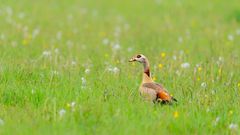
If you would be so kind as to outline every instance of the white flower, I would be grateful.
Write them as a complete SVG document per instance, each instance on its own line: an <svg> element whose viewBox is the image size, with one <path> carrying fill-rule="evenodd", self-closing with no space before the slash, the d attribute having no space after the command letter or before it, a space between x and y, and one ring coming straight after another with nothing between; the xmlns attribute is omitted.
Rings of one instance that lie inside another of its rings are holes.
<svg viewBox="0 0 240 135"><path fill-rule="evenodd" d="M45 57L47 57L51 56L51 52L49 51L43 51L42 55Z"/></svg>
<svg viewBox="0 0 240 135"><path fill-rule="evenodd" d="M177 69L175 73L179 76L181 75L180 71L178 70Z"/></svg>
<svg viewBox="0 0 240 135"><path fill-rule="evenodd" d="M240 29L237 29L236 32L237 35L240 35Z"/></svg>
<svg viewBox="0 0 240 135"><path fill-rule="evenodd" d="M175 55L174 54L172 58L174 59L172 60L177 60L177 56Z"/></svg>
<svg viewBox="0 0 240 135"><path fill-rule="evenodd" d="M183 38L182 37L178 37L178 42L181 43L183 42Z"/></svg>
<svg viewBox="0 0 240 135"><path fill-rule="evenodd" d="M229 126L229 129L237 129L238 127L238 125L233 123L232 122Z"/></svg>
<svg viewBox="0 0 240 135"><path fill-rule="evenodd" d="M59 72L55 70L51 72L53 75L59 75Z"/></svg>
<svg viewBox="0 0 240 135"><path fill-rule="evenodd" d="M88 69L85 69L85 73L88 74L90 73L90 69L86 68Z"/></svg>
<svg viewBox="0 0 240 135"><path fill-rule="evenodd" d="M115 74L119 72L120 71L119 68L115 67L111 67L111 66L107 68L108 71L114 73Z"/></svg>
<svg viewBox="0 0 240 135"><path fill-rule="evenodd" d="M4 121L0 118L0 126L3 126L4 125Z"/></svg>
<svg viewBox="0 0 240 135"><path fill-rule="evenodd" d="M128 47L127 50L128 52L132 52L133 48L132 47Z"/></svg>
<svg viewBox="0 0 240 135"><path fill-rule="evenodd" d="M189 68L190 66L191 65L187 62L183 63L181 65L182 68Z"/></svg>
<svg viewBox="0 0 240 135"><path fill-rule="evenodd" d="M234 36L230 34L229 36L228 34L228 39L229 41L233 41L234 40Z"/></svg>
<svg viewBox="0 0 240 135"><path fill-rule="evenodd" d="M56 47L54 51L57 55L59 53L59 49L57 48Z"/></svg>
<svg viewBox="0 0 240 135"><path fill-rule="evenodd" d="M104 45L108 45L109 44L109 40L106 38L104 38L102 42Z"/></svg>
<svg viewBox="0 0 240 135"><path fill-rule="evenodd" d="M117 43L113 45L112 48L114 50L119 50L120 49L120 45Z"/></svg>
<svg viewBox="0 0 240 135"><path fill-rule="evenodd" d="M113 68L113 73L118 73L120 70L116 67Z"/></svg>
<svg viewBox="0 0 240 135"><path fill-rule="evenodd" d="M76 61L71 61L71 65L75 66L76 65Z"/></svg>
<svg viewBox="0 0 240 135"><path fill-rule="evenodd" d="M23 19L25 17L25 13L22 12L18 14L18 18L21 19Z"/></svg>
<svg viewBox="0 0 240 135"><path fill-rule="evenodd" d="M60 31L56 34L56 37L59 41L62 37L62 32Z"/></svg>
<svg viewBox="0 0 240 135"><path fill-rule="evenodd" d="M220 119L220 117L217 117L214 122L214 124L213 122L214 126L216 126Z"/></svg>
<svg viewBox="0 0 240 135"><path fill-rule="evenodd" d="M206 88L207 86L206 82L202 82L201 85L202 88Z"/></svg>
<svg viewBox="0 0 240 135"><path fill-rule="evenodd" d="M70 40L69 39L66 43L66 44L68 47L72 47L74 43Z"/></svg>
<svg viewBox="0 0 240 135"><path fill-rule="evenodd" d="M63 117L64 114L65 116L66 110L65 109L61 109L59 112L59 116L62 117Z"/></svg>
<svg viewBox="0 0 240 135"><path fill-rule="evenodd" d="M32 88L31 93L34 94L35 92L34 88L33 90Z"/></svg>
<svg viewBox="0 0 240 135"><path fill-rule="evenodd" d="M37 28L33 30L32 35L34 39L40 32L40 29L38 28Z"/></svg>
<svg viewBox="0 0 240 135"><path fill-rule="evenodd" d="M86 85L86 79L83 77L81 77L82 85Z"/></svg>
<svg viewBox="0 0 240 135"><path fill-rule="evenodd" d="M75 106L76 102L71 102L70 106L73 107Z"/></svg>

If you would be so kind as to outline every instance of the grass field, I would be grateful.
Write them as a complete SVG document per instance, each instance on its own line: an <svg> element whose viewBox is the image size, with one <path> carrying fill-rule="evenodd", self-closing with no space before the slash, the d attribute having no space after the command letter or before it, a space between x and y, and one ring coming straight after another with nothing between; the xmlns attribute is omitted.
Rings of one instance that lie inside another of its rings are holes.
<svg viewBox="0 0 240 135"><path fill-rule="evenodd" d="M0 11L0 135L50 135L73 134L122 135L158 134L169 135L201 134L205 135L214 134L240 134L240 7L239 0L226 1L222 0L204 0L200 1L184 0L124 0L120 1L112 0L87 0L83 1L73 0L41 0L37 1L25 0L18 1L10 0L0 0ZM141 99L138 90L142 77L142 66L137 63L128 63L128 59L139 53L146 55L150 61L152 74L155 81L163 84L174 97L179 101L177 105L167 106L155 105Z"/></svg>

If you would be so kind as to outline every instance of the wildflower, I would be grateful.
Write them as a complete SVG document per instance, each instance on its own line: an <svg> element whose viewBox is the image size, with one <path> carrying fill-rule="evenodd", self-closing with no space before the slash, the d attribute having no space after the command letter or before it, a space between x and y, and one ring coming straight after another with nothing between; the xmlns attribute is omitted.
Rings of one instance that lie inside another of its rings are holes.
<svg viewBox="0 0 240 135"><path fill-rule="evenodd" d="M238 125L233 123L232 122L229 126L229 129L234 130L236 130L238 127Z"/></svg>
<svg viewBox="0 0 240 135"><path fill-rule="evenodd" d="M161 63L157 66L161 69L163 68L163 65Z"/></svg>
<svg viewBox="0 0 240 135"><path fill-rule="evenodd" d="M75 66L76 65L76 61L71 61L71 65Z"/></svg>
<svg viewBox="0 0 240 135"><path fill-rule="evenodd" d="M56 36L57 40L60 40L62 37L62 32L60 31L58 32L57 32Z"/></svg>
<svg viewBox="0 0 240 135"><path fill-rule="evenodd" d="M165 58L166 54L167 53L162 52L161 55L162 58Z"/></svg>
<svg viewBox="0 0 240 135"><path fill-rule="evenodd" d="M235 40L234 39L234 36L230 34L228 36L228 40L231 41Z"/></svg>
<svg viewBox="0 0 240 135"><path fill-rule="evenodd" d="M219 75L221 75L222 71L221 67L218 71Z"/></svg>
<svg viewBox="0 0 240 135"><path fill-rule="evenodd" d="M35 92L34 88L33 90L32 88L31 93L34 94Z"/></svg>
<svg viewBox="0 0 240 135"><path fill-rule="evenodd" d="M237 35L240 35L240 29L237 29L236 32Z"/></svg>
<svg viewBox="0 0 240 135"><path fill-rule="evenodd" d="M23 39L22 44L24 45L28 45L29 44L29 40L27 39Z"/></svg>
<svg viewBox="0 0 240 135"><path fill-rule="evenodd" d="M55 70L51 72L53 75L59 75L59 72Z"/></svg>
<svg viewBox="0 0 240 135"><path fill-rule="evenodd" d="M107 69L108 71L114 73L115 74L119 72L120 70L116 67L109 66Z"/></svg>
<svg viewBox="0 0 240 135"><path fill-rule="evenodd" d="M199 82L201 80L199 76L197 79Z"/></svg>
<svg viewBox="0 0 240 135"><path fill-rule="evenodd" d="M117 43L118 44L114 44L112 47L113 50L119 50L120 49L120 45Z"/></svg>
<svg viewBox="0 0 240 135"><path fill-rule="evenodd" d="M173 58L173 60L177 60L177 57L175 55L171 58Z"/></svg>
<svg viewBox="0 0 240 135"><path fill-rule="evenodd" d="M183 38L182 37L178 37L178 42L181 43L183 42Z"/></svg>
<svg viewBox="0 0 240 135"><path fill-rule="evenodd" d="M83 77L81 77L82 85L84 85L85 87L86 83L86 79Z"/></svg>
<svg viewBox="0 0 240 135"><path fill-rule="evenodd" d="M229 112L229 115L232 115L233 113L233 111L231 109Z"/></svg>
<svg viewBox="0 0 240 135"><path fill-rule="evenodd" d="M51 56L51 52L49 51L43 51L42 55L45 57L47 57Z"/></svg>
<svg viewBox="0 0 240 135"><path fill-rule="evenodd" d="M105 56L106 58L110 56L106 53L104 56Z"/></svg>
<svg viewBox="0 0 240 135"><path fill-rule="evenodd" d="M54 51L57 55L59 53L59 49L57 48L56 47Z"/></svg>
<svg viewBox="0 0 240 135"><path fill-rule="evenodd" d="M156 79L156 77L151 78L153 79L154 82Z"/></svg>
<svg viewBox="0 0 240 135"><path fill-rule="evenodd" d="M61 109L59 112L59 116L62 117L63 117L64 114L65 116L66 110L65 109Z"/></svg>
<svg viewBox="0 0 240 135"><path fill-rule="evenodd" d="M26 15L22 12L18 14L18 18L20 19L23 19L25 16Z"/></svg>
<svg viewBox="0 0 240 135"><path fill-rule="evenodd" d="M88 74L90 73L90 69L86 68L88 69L85 69L85 73Z"/></svg>
<svg viewBox="0 0 240 135"><path fill-rule="evenodd" d="M175 111L173 115L175 117L173 118L178 118L179 116L179 115L178 111Z"/></svg>
<svg viewBox="0 0 240 135"><path fill-rule="evenodd" d="M181 74L179 70L178 69L175 73L179 76L181 75Z"/></svg>
<svg viewBox="0 0 240 135"><path fill-rule="evenodd" d="M116 67L113 68L113 73L118 73L119 71L120 70Z"/></svg>
<svg viewBox="0 0 240 135"><path fill-rule="evenodd" d="M214 122L214 124L213 122L214 126L216 126L220 119L220 117L217 117Z"/></svg>
<svg viewBox="0 0 240 135"><path fill-rule="evenodd" d="M198 67L198 72L201 72L202 70L202 68L200 67Z"/></svg>
<svg viewBox="0 0 240 135"><path fill-rule="evenodd" d="M206 88L207 86L206 82L202 82L201 85L202 88Z"/></svg>
<svg viewBox="0 0 240 135"><path fill-rule="evenodd" d="M132 52L133 48L131 47L127 48L128 53L129 52Z"/></svg>
<svg viewBox="0 0 240 135"><path fill-rule="evenodd" d="M239 81L238 86L240 89L240 83Z"/></svg>
<svg viewBox="0 0 240 135"><path fill-rule="evenodd" d="M76 103L74 102L70 102L72 103L67 103L67 107L69 107L73 108L74 107Z"/></svg>
<svg viewBox="0 0 240 135"><path fill-rule="evenodd" d="M66 43L66 44L68 47L72 47L74 43L70 40L69 39Z"/></svg>
<svg viewBox="0 0 240 135"><path fill-rule="evenodd" d="M0 126L3 126L4 125L4 121L0 118Z"/></svg>
<svg viewBox="0 0 240 135"><path fill-rule="evenodd" d="M191 65L187 62L183 63L181 65L182 68L189 68L190 66Z"/></svg>
<svg viewBox="0 0 240 135"><path fill-rule="evenodd" d="M108 45L109 43L109 39L105 38L104 38L102 42L104 45Z"/></svg>
<svg viewBox="0 0 240 135"><path fill-rule="evenodd" d="M34 39L40 32L40 29L38 28L37 28L33 30L32 35Z"/></svg>

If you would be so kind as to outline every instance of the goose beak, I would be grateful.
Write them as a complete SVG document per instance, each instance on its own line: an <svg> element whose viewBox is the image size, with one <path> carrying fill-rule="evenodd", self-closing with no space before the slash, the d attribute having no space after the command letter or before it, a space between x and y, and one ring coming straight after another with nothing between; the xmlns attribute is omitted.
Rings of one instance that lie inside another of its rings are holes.
<svg viewBox="0 0 240 135"><path fill-rule="evenodd" d="M129 62L133 62L137 60L135 58L131 58L129 61Z"/></svg>

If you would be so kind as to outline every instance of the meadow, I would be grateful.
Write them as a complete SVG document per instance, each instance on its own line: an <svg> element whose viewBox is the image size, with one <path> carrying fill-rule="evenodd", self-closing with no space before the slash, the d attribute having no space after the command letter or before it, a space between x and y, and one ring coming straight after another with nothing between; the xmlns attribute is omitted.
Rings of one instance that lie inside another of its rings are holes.
<svg viewBox="0 0 240 135"><path fill-rule="evenodd" d="M203 135L216 134L240 134L240 21L240 7L239 0L204 0L200 1L184 0L124 0L120 1L114 0L23 0L19 1L9 0L0 0L0 135L33 135L90 134L105 135L109 134L116 135L133 135L150 134L176 135L199 134ZM178 103L173 105L160 105L145 101L140 97L138 89L142 79L142 66L138 63L133 64L128 62L131 57L140 53L146 55L150 61L153 80L164 85L173 96L178 99Z"/></svg>

